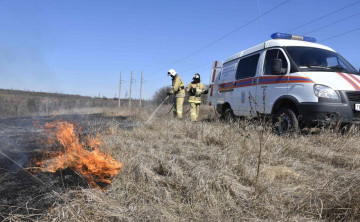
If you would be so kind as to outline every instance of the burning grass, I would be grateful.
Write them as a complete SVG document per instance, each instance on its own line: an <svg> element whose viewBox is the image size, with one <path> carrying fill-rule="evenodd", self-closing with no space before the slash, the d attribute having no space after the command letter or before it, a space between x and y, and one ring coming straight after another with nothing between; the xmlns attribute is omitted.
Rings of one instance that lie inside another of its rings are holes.
<svg viewBox="0 0 360 222"><path fill-rule="evenodd" d="M100 138L87 136L81 142L78 135L76 132L74 124L64 121L58 121L50 123L46 123L45 128L49 137L46 141L47 145L53 148L55 144L56 150L52 149L48 149L43 155L41 161L35 161L35 165L39 165L41 172L54 172L68 168L73 170L83 176L92 188L99 187L99 183L110 184L114 176L119 173L120 168L123 167L121 163L115 160L108 154L102 153L99 148L101 144Z"/></svg>
<svg viewBox="0 0 360 222"><path fill-rule="evenodd" d="M123 161L122 173L115 177L105 193L93 188L67 192L62 196L63 200L56 203L47 213L42 215L39 219L61 221L175 221L360 221L360 173L359 130L352 130L345 135L328 129L321 129L315 134L305 134L294 137L279 137L267 129L259 133L259 124L243 121L227 124L214 120L195 123L175 120L160 114L161 118L155 119L150 125L125 129L117 128L118 122L114 121L108 124L109 129L101 135L103 147L109 150L114 158ZM261 163L256 195L254 190L260 142L263 144ZM208 119L207 114L203 113L203 119ZM169 109L164 107L163 114Z"/></svg>

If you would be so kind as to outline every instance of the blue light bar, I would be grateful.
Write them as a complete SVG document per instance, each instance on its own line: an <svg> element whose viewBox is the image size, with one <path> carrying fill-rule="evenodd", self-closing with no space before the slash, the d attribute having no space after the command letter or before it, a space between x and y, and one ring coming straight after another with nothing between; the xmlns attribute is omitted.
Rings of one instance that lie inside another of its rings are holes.
<svg viewBox="0 0 360 222"><path fill-rule="evenodd" d="M290 34L282 33L273 33L271 36L272 39L285 39L298 40L311 42L315 43L316 41L316 39L312 37L299 36Z"/></svg>

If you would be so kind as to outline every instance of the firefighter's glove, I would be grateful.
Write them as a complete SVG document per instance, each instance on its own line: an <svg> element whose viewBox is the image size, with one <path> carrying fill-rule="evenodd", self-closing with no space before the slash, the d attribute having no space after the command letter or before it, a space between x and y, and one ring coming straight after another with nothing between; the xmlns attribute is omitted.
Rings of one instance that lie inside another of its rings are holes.
<svg viewBox="0 0 360 222"><path fill-rule="evenodd" d="M171 95L175 92L172 90L168 92L167 91L167 95Z"/></svg>
<svg viewBox="0 0 360 222"><path fill-rule="evenodd" d="M207 89L205 90L204 90L203 94L208 94L208 89Z"/></svg>
<svg viewBox="0 0 360 222"><path fill-rule="evenodd" d="M191 94L196 94L196 88L191 88L190 91Z"/></svg>

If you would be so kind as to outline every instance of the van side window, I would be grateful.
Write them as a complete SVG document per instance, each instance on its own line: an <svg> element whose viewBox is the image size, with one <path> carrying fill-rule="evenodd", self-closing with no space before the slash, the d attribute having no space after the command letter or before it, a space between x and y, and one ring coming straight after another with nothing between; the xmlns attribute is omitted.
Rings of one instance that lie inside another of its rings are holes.
<svg viewBox="0 0 360 222"><path fill-rule="evenodd" d="M256 75L257 67L260 54L256 54L256 55L251 56L241 59L238 64L236 75L236 79L242 79L246 78L253 77Z"/></svg>
<svg viewBox="0 0 360 222"><path fill-rule="evenodd" d="M231 61L224 64L222 70L221 69L220 81L224 82L229 81L233 81L235 76L237 64L238 64L239 59L237 59L232 61Z"/></svg>
<svg viewBox="0 0 360 222"><path fill-rule="evenodd" d="M287 61L282 51L278 49L273 49L271 50L267 50L265 59L264 64L264 75L272 75L271 71L272 65L272 60L278 58L282 60L282 68L285 68L287 71L288 65Z"/></svg>

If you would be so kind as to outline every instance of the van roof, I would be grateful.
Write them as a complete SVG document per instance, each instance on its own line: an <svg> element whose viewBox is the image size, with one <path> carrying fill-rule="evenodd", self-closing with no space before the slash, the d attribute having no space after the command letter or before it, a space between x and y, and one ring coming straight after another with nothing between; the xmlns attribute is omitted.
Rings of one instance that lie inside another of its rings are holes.
<svg viewBox="0 0 360 222"><path fill-rule="evenodd" d="M260 44L259 44L235 54L226 59L224 63L250 54L264 49L266 48L277 47L293 46L306 47L310 47L319 48L335 52L334 50L326 46L316 43L309 42L305 41L296 40L280 39L272 39Z"/></svg>

